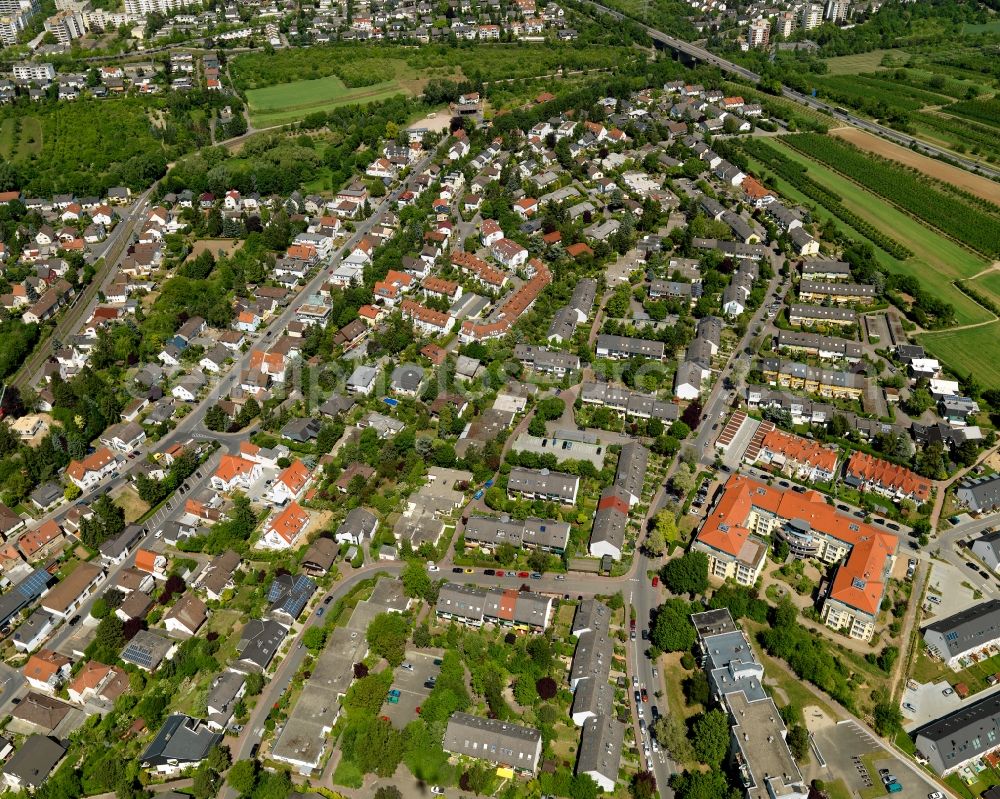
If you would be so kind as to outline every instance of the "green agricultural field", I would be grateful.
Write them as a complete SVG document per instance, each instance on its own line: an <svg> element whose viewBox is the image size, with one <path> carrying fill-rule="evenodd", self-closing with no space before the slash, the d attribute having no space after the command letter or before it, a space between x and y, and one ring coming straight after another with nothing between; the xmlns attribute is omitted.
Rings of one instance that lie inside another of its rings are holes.
<svg viewBox="0 0 1000 799"><path fill-rule="evenodd" d="M1000 306L1000 272L993 271L984 273L970 282L972 288L989 296Z"/></svg>
<svg viewBox="0 0 1000 799"><path fill-rule="evenodd" d="M790 158L804 165L810 177L842 197L844 206L912 250L917 255L904 261L892 259L893 265L888 267L894 271L915 275L930 291L955 306L957 324L971 324L991 320L991 314L960 292L953 284L953 280L968 278L987 267L987 262L937 233L845 178L782 144L779 136L768 141Z"/></svg>
<svg viewBox="0 0 1000 799"><path fill-rule="evenodd" d="M992 366L1000 361L1000 321L961 330L943 331L922 334L917 337L919 342L932 355L954 372L961 375L973 373L980 383L989 388L1000 388L1000 372Z"/></svg>
<svg viewBox="0 0 1000 799"><path fill-rule="evenodd" d="M299 120L313 112L327 112L342 105L380 101L407 92L396 79L372 85L349 89L339 77L332 76L313 80L304 80L246 91L252 125L256 128L265 128Z"/></svg>
<svg viewBox="0 0 1000 799"><path fill-rule="evenodd" d="M829 75L856 74L873 72L882 65L882 58L889 53L898 63L905 63L908 58L908 54L899 50L875 50L869 52L845 56L833 57L826 59Z"/></svg>

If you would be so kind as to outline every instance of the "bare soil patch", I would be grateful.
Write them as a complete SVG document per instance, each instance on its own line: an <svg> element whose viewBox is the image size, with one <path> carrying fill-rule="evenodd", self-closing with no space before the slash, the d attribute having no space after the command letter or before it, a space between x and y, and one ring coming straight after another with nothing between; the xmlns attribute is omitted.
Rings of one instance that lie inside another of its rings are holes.
<svg viewBox="0 0 1000 799"><path fill-rule="evenodd" d="M915 169L933 178L952 184L981 198L995 203L1000 201L1000 185L986 178L975 175L965 170L920 154L882 138L853 127L843 127L829 130L830 134L849 142L862 149L880 156L897 161Z"/></svg>
<svg viewBox="0 0 1000 799"><path fill-rule="evenodd" d="M218 257L220 250L227 256L231 255L242 246L243 240L223 239L208 239L196 241L192 246L192 250L186 260L190 261L195 259L203 252L207 250L211 252L213 256Z"/></svg>

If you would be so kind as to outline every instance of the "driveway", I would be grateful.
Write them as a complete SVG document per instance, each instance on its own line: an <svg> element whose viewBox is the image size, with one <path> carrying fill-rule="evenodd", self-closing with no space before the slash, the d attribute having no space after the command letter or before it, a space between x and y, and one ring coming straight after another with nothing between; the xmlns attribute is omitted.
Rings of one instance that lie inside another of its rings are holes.
<svg viewBox="0 0 1000 799"><path fill-rule="evenodd" d="M905 720L904 729L908 731L919 728L929 722L942 717L958 709L962 704L958 694L952 690L948 696L943 692L952 688L945 680L935 683L916 684L916 688L904 687L901 709ZM976 695L975 700L979 700L982 696Z"/></svg>

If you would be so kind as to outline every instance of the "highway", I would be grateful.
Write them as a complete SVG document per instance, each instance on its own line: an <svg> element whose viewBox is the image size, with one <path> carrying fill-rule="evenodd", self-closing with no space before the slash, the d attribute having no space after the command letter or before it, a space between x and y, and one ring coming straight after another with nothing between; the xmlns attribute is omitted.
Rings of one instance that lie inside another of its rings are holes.
<svg viewBox="0 0 1000 799"><path fill-rule="evenodd" d="M840 110L818 99L798 92L786 86L782 86L782 96L804 106L827 113L837 120L882 137L931 157L944 159L973 173L980 174L995 180L1000 180L1000 170L961 156L880 124L857 116L849 112ZM644 29L654 41L688 57L718 67L721 71L758 84L762 78L759 74L716 55L704 48L668 35L593 0L582 0L587 4L617 19L629 19Z"/></svg>

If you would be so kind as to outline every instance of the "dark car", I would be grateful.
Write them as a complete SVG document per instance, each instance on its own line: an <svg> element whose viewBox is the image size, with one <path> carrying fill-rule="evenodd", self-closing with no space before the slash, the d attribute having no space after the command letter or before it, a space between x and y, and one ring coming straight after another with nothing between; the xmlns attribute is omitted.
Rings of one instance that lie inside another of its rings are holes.
<svg viewBox="0 0 1000 799"><path fill-rule="evenodd" d="M659 718L660 714L659 710L657 705L652 705L650 709L652 717L654 721Z"/></svg>
<svg viewBox="0 0 1000 799"><path fill-rule="evenodd" d="M967 567L974 571L978 571L978 567L974 562L968 561L964 563Z"/></svg>
<svg viewBox="0 0 1000 799"><path fill-rule="evenodd" d="M460 574L464 572L464 569L460 567L453 567L452 570L453 573Z"/></svg>
<svg viewBox="0 0 1000 799"><path fill-rule="evenodd" d="M333 596L329 596L324 599L323 605L329 605L332 601L333 600Z"/></svg>
<svg viewBox="0 0 1000 799"><path fill-rule="evenodd" d="M80 616L79 615L75 615L68 622L69 626L73 626L77 624L80 620Z"/></svg>
<svg viewBox="0 0 1000 799"><path fill-rule="evenodd" d="M642 640L649 640L649 633L648 629L642 629L641 634Z"/></svg>
<svg viewBox="0 0 1000 799"><path fill-rule="evenodd" d="M495 576L496 572L494 569L485 569L484 571L484 575L489 576Z"/></svg>
<svg viewBox="0 0 1000 799"><path fill-rule="evenodd" d="M635 690L634 693L634 698L636 705L641 704L641 695L639 690Z"/></svg>

